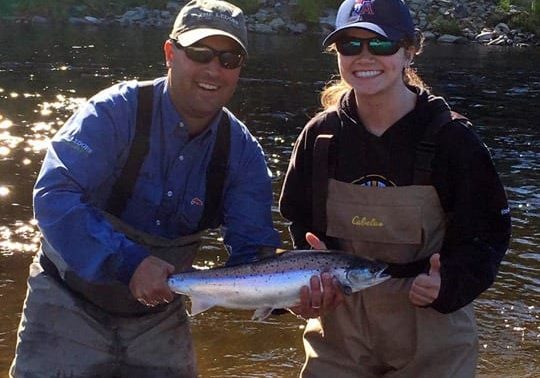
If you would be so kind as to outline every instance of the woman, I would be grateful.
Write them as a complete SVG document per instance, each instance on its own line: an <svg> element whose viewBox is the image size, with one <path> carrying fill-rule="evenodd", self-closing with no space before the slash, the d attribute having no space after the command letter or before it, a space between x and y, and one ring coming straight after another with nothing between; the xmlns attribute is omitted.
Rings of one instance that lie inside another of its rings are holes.
<svg viewBox="0 0 540 378"><path fill-rule="evenodd" d="M310 317L304 336L306 359L302 372L303 377L474 377L477 359L477 334L472 301L492 284L509 242L510 217L505 193L486 148L470 128L465 118L451 111L443 98L433 96L410 67L414 56L421 51L422 37L415 29L407 6L400 0L345 0L338 11L335 29L322 44L336 51L341 80L324 89L321 97L324 110L308 123L297 140L280 199L280 211L291 223L290 229L295 248L317 247L339 249L388 263L388 271L394 278L348 297L332 312L324 304L333 294L315 292L309 297L304 290L302 305L295 312ZM332 289L323 276L323 288Z"/></svg>

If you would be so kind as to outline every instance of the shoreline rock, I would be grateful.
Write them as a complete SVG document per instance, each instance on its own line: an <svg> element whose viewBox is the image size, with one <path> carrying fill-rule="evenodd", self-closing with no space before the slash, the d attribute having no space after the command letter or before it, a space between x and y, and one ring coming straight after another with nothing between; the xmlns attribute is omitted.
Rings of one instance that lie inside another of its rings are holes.
<svg viewBox="0 0 540 378"><path fill-rule="evenodd" d="M540 43L535 34L518 29L512 29L506 22L499 22L493 27L487 27L488 20L505 20L524 11L511 6L509 12L503 13L491 0L479 0L463 3L458 3L448 0L409 0L408 3L417 26L423 31L426 39L444 43L460 44L467 43L477 43L487 45L524 47L540 45ZM260 0L261 6L256 13L246 14L246 22L250 32L265 34L299 34L308 33L325 34L334 29L336 9L327 9L315 24L295 21L292 16L297 0ZM170 28L179 9L188 1L179 0L167 2L166 9L151 9L141 6L128 10L124 14L102 18L91 15L73 15L63 21L73 25L114 25L165 28ZM24 17L4 17L0 19L7 22L45 24L54 22L39 15ZM79 7L76 12L84 14L85 10Z"/></svg>

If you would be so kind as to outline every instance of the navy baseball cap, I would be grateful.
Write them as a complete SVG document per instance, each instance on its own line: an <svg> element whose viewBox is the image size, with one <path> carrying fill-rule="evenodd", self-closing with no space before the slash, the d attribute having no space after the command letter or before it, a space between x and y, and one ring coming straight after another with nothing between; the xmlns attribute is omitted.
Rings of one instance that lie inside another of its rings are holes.
<svg viewBox="0 0 540 378"><path fill-rule="evenodd" d="M341 5L337 13L335 30L327 36L323 42L323 47L327 47L335 42L341 32L346 29L353 28L359 28L368 30L394 41L399 41L405 38L414 38L415 30L414 24L408 7L403 0L345 0Z"/></svg>

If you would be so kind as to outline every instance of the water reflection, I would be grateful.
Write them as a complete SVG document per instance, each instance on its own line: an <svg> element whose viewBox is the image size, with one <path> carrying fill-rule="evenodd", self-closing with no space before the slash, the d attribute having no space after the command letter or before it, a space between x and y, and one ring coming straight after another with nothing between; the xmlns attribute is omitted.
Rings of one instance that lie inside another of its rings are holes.
<svg viewBox="0 0 540 378"><path fill-rule="evenodd" d="M161 46L167 31L134 29L56 28L41 26L15 26L8 31L0 25L0 230L0 375L5 375L13 353L15 334L24 293L28 265L39 241L39 233L32 215L31 202L32 187L48 140L83 102L99 90L117 81L136 78L147 79L164 73ZM475 128L489 147L508 194L513 216L513 240L495 285L476 301L481 349L479 371L481 376L534 376L540 368L540 219L539 128L540 110L537 104L540 91L540 51L472 46L428 46L415 65L436 93L444 95L457 110L474 120ZM251 35L250 48L252 52L231 108L247 124L266 150L270 167L274 174L273 184L276 201L294 141L304 124L318 109L317 93L336 70L333 55L319 53L320 37L288 37ZM251 313L214 309L194 317L193 329L202 377L291 377L296 375L303 359L301 340L303 322L290 315L263 323L250 322ZM196 261L197 266L220 265L226 259L215 231L205 235L207 243ZM290 246L285 223L274 206L274 219L286 248Z"/></svg>

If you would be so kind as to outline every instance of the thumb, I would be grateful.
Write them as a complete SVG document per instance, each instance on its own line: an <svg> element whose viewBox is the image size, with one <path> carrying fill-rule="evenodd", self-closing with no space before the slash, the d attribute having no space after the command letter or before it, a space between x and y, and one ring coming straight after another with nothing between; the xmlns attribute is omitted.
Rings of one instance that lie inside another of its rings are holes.
<svg viewBox="0 0 540 378"><path fill-rule="evenodd" d="M440 254L438 253L434 254L433 254L430 259L430 267L429 274L430 276L435 275L441 276L440 275L440 265L441 267L440 260Z"/></svg>
<svg viewBox="0 0 540 378"><path fill-rule="evenodd" d="M306 240L310 245L313 249L321 250L323 249L327 249L325 243L320 240L316 235L310 232L307 232L305 236Z"/></svg>

